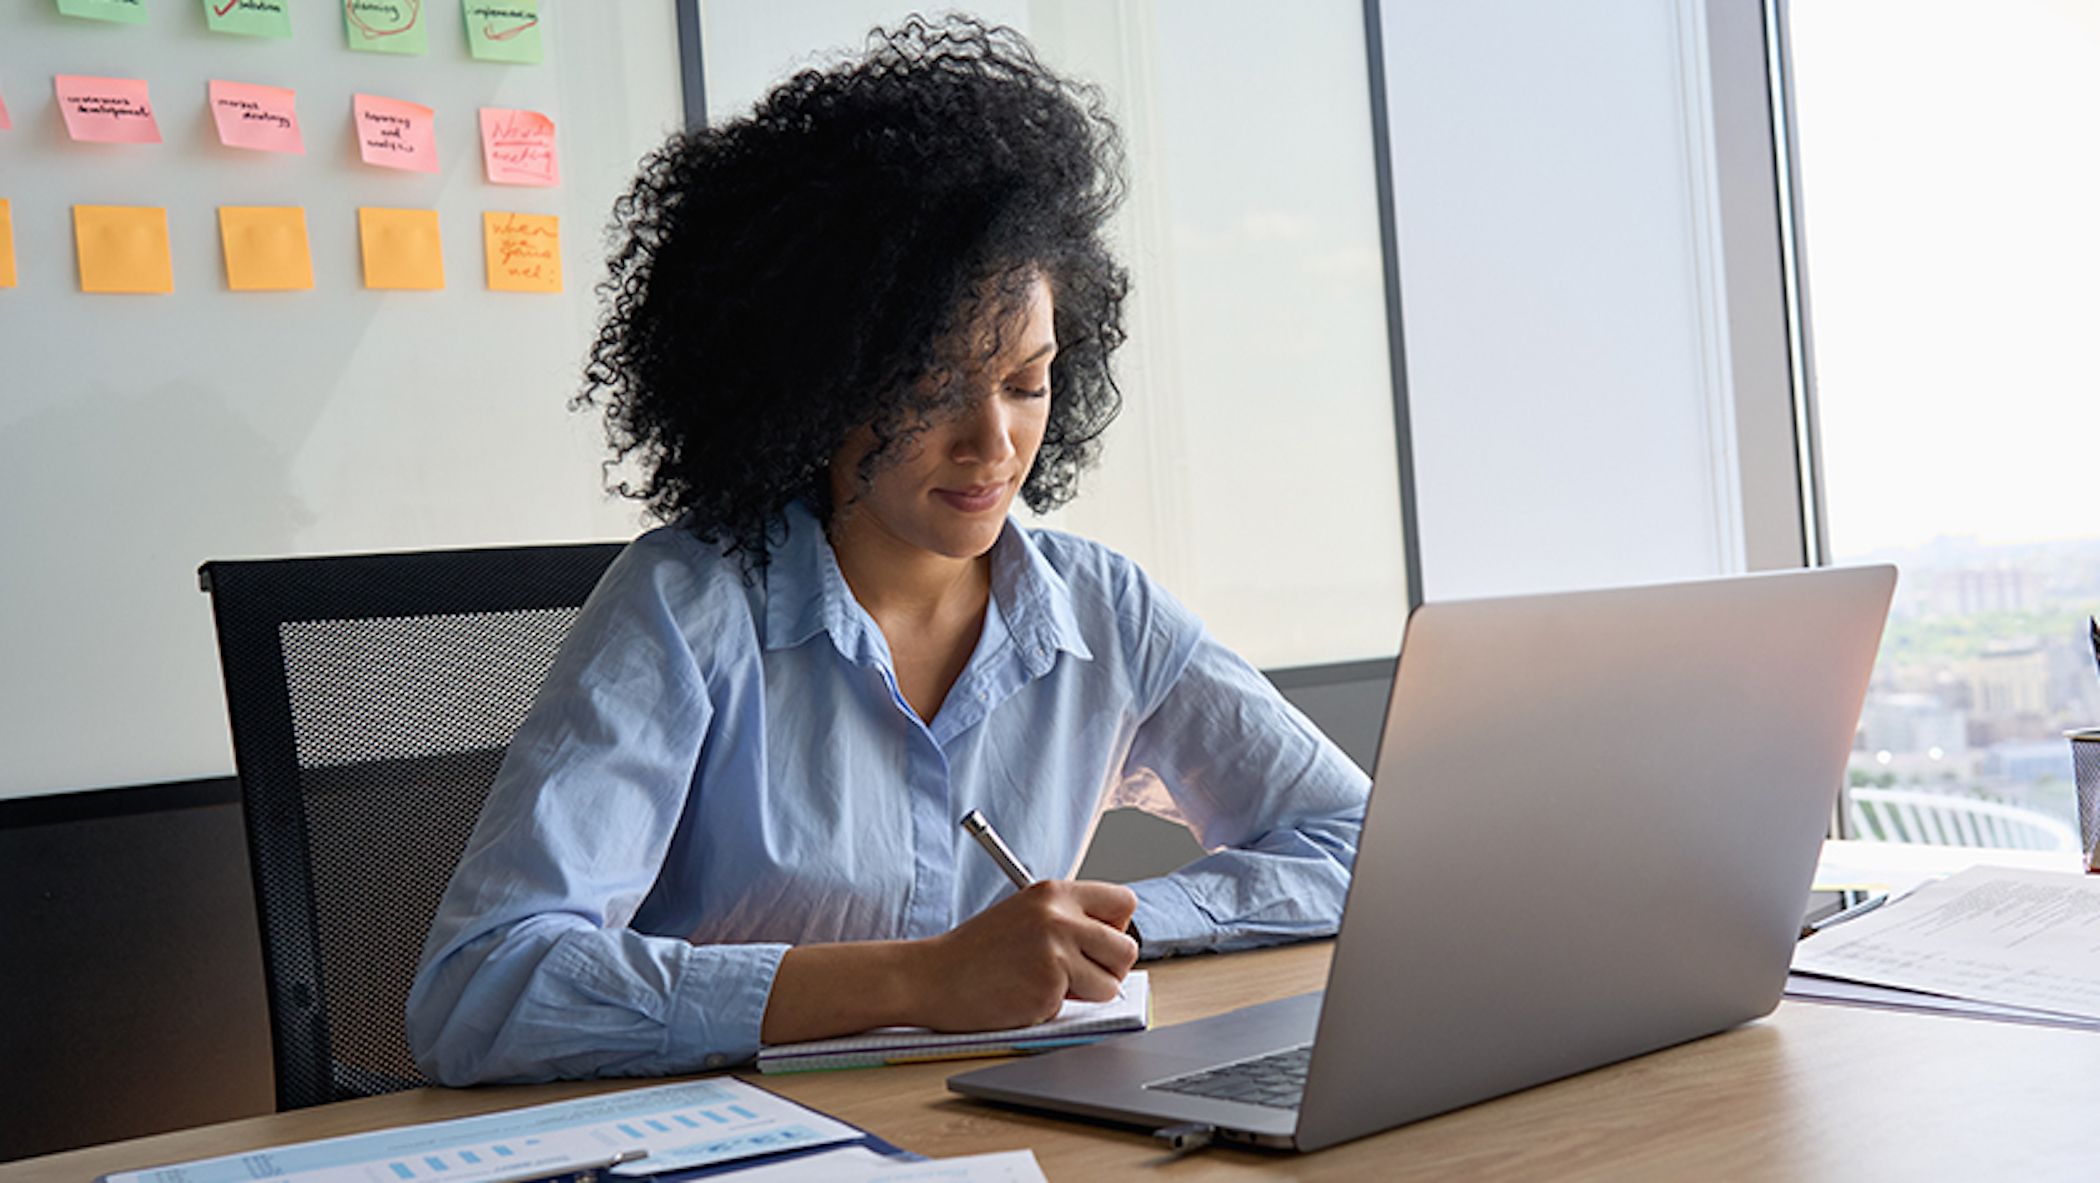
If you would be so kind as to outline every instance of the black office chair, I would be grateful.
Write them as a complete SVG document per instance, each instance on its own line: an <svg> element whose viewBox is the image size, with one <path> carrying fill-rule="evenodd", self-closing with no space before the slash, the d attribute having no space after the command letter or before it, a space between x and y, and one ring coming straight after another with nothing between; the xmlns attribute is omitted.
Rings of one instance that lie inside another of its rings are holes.
<svg viewBox="0 0 2100 1183"><path fill-rule="evenodd" d="M622 545L606 543L206 563L198 574L212 600L249 844L270 1007L278 1108L285 1110L427 1084L408 1054L402 1012L428 924L509 742L582 603Z"/></svg>

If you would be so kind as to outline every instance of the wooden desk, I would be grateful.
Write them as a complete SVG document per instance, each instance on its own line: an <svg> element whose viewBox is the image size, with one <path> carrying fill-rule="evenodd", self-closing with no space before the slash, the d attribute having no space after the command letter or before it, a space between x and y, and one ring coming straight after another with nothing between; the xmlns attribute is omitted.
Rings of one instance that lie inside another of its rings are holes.
<svg viewBox="0 0 2100 1183"><path fill-rule="evenodd" d="M1770 1180L1788 1183L2085 1178L2093 1173L2093 1110L2100 1101L2100 1034L1786 1002L1772 1017L1719 1035L1305 1157L1220 1147L1179 1159L1160 1153L1146 1134L996 1109L945 1092L952 1063L751 1079L922 1154L944 1156L1031 1147L1052 1183L1150 1177L1165 1179ZM461 1090L428 1089L258 1118L0 1165L0 1183L86 1182L103 1173L564 1098L629 1085L597 1083ZM1320 944L1152 965L1159 1021L1176 1022L1321 985L1331 946Z"/></svg>

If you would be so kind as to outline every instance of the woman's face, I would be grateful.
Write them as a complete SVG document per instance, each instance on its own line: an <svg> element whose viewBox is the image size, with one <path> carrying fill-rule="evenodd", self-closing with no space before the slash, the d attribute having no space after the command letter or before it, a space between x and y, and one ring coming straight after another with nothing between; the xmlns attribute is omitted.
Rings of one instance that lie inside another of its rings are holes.
<svg viewBox="0 0 2100 1183"><path fill-rule="evenodd" d="M859 541L962 560L985 554L997 539L1014 497L1030 472L1045 432L1050 402L1049 371L1056 349L1052 297L1047 282L1039 276L1030 283L1022 306L1002 325L983 324L970 333L974 347L946 380L964 384L962 408L933 417L915 437L899 444L895 455L885 459L864 488L859 485L859 463L876 444L872 430L864 427L834 456L831 471L835 530Z"/></svg>

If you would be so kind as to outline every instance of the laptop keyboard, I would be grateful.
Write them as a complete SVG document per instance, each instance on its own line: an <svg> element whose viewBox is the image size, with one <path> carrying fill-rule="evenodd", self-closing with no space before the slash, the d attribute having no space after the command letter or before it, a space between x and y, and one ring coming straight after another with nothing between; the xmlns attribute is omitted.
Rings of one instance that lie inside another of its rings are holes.
<svg viewBox="0 0 2100 1183"><path fill-rule="evenodd" d="M1239 1061L1149 1084L1149 1088L1284 1109L1296 1109L1302 1097L1311 1050L1309 1043L1251 1059Z"/></svg>

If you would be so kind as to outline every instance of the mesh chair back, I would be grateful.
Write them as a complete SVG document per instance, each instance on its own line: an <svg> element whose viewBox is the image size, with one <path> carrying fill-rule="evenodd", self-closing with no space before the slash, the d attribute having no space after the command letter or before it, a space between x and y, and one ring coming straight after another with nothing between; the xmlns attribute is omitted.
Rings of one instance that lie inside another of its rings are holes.
<svg viewBox="0 0 2100 1183"><path fill-rule="evenodd" d="M212 597L262 935L279 1109L284 1110L427 1084L408 1055L403 1016L406 996L429 923L508 744L580 606L621 546L610 543L206 563L199 578Z"/></svg>

